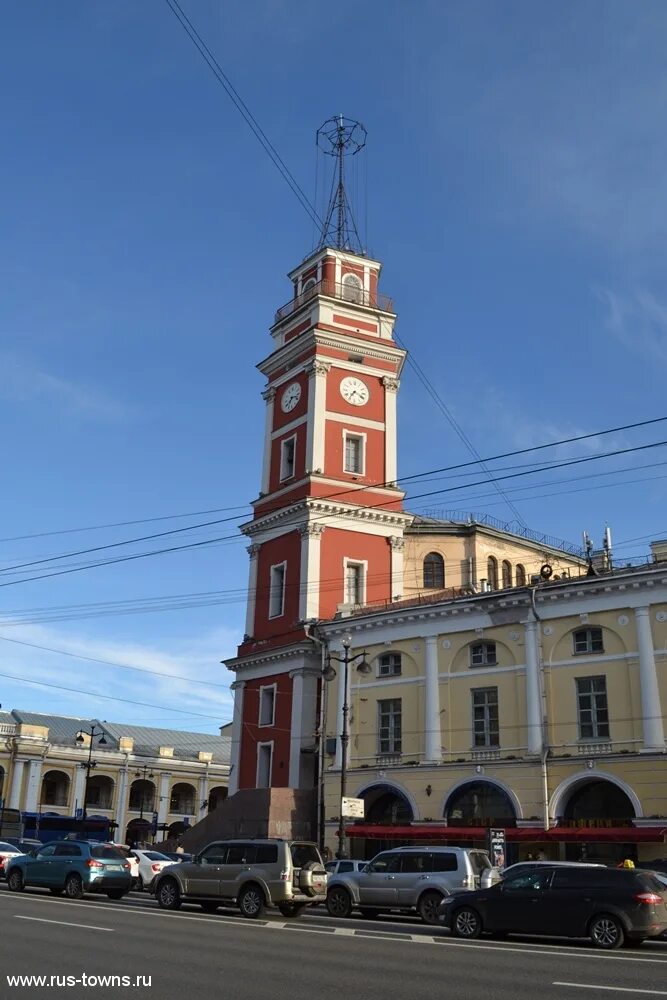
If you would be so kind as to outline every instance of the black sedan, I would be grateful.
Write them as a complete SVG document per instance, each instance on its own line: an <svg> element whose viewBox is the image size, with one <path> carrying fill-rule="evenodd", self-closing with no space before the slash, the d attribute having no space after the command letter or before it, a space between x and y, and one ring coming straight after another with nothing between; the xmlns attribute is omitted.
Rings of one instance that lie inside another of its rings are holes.
<svg viewBox="0 0 667 1000"><path fill-rule="evenodd" d="M667 928L667 889L649 871L587 867L546 867L513 876L487 889L454 893L443 900L440 909L440 920L456 937L472 939L484 932L499 935L514 933L568 937L589 937L596 946L606 949L618 948L623 944L637 944L647 938L661 935Z"/></svg>

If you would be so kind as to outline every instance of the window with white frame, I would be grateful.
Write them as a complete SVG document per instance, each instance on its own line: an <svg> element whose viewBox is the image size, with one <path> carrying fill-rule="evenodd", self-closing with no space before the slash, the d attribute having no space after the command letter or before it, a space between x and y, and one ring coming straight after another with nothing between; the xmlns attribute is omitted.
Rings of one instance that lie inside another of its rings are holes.
<svg viewBox="0 0 667 1000"><path fill-rule="evenodd" d="M266 686L261 686L259 692L259 726L273 726L275 719L276 684Z"/></svg>
<svg viewBox="0 0 667 1000"><path fill-rule="evenodd" d="M273 743L259 743L257 746L257 762L256 787L262 788L271 786L272 769Z"/></svg>
<svg viewBox="0 0 667 1000"><path fill-rule="evenodd" d="M472 689L471 693L472 701L473 725L473 748L491 748L499 746L499 728L498 691L497 687Z"/></svg>
<svg viewBox="0 0 667 1000"><path fill-rule="evenodd" d="M378 676L382 677L389 676L397 676L401 674L402 670L402 659L400 653L393 652L383 654L379 657L378 664Z"/></svg>
<svg viewBox="0 0 667 1000"><path fill-rule="evenodd" d="M280 480L283 481L293 477L295 470L296 435L284 439L281 444Z"/></svg>
<svg viewBox="0 0 667 1000"><path fill-rule="evenodd" d="M357 474L364 474L364 436L359 434L352 434L344 431L344 471L348 473Z"/></svg>
<svg viewBox="0 0 667 1000"><path fill-rule="evenodd" d="M602 629L599 627L587 627L573 632L573 649L575 654L600 653L604 652Z"/></svg>
<svg viewBox="0 0 667 1000"><path fill-rule="evenodd" d="M345 568L345 603L350 604L363 604L365 600L365 585L365 567L363 563L347 561Z"/></svg>
<svg viewBox="0 0 667 1000"><path fill-rule="evenodd" d="M496 642L484 641L470 645L470 664L472 667L489 665L497 665L497 657Z"/></svg>
<svg viewBox="0 0 667 1000"><path fill-rule="evenodd" d="M610 733L606 684L605 676L576 678L579 735L579 739L588 740L609 739Z"/></svg>
<svg viewBox="0 0 667 1000"><path fill-rule="evenodd" d="M400 754L402 750L402 699L384 699L378 701L378 751L379 755L392 754Z"/></svg>
<svg viewBox="0 0 667 1000"><path fill-rule="evenodd" d="M269 615L269 618L281 617L284 612L285 581L286 569L286 563L284 562L279 564L271 566L270 571Z"/></svg>

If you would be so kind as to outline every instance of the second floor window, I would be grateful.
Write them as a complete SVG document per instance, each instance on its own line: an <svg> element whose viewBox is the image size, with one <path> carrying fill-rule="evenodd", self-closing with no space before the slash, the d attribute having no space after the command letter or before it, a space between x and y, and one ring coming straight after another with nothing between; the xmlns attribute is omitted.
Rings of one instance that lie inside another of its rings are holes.
<svg viewBox="0 0 667 1000"><path fill-rule="evenodd" d="M497 661L496 642L486 642L474 643L470 648L470 666L497 665Z"/></svg>
<svg viewBox="0 0 667 1000"><path fill-rule="evenodd" d="M260 688L259 721L259 726L270 726L274 725L275 713L275 707L276 685L265 686Z"/></svg>
<svg viewBox="0 0 667 1000"><path fill-rule="evenodd" d="M472 690L473 734L473 748L493 748L499 746L499 723L498 700L498 688L481 688Z"/></svg>
<svg viewBox="0 0 667 1000"><path fill-rule="evenodd" d="M517 587L522 587L526 585L526 572L525 567L521 564L517 564L515 570L515 583Z"/></svg>
<svg viewBox="0 0 667 1000"><path fill-rule="evenodd" d="M364 456L363 439L362 435L345 434L345 440L344 471L349 473L358 474L363 474L364 470Z"/></svg>
<svg viewBox="0 0 667 1000"><path fill-rule="evenodd" d="M379 755L392 754L400 754L402 749L402 704L401 699L387 699L378 701L378 728L379 732L378 745L378 751Z"/></svg>
<svg viewBox="0 0 667 1000"><path fill-rule="evenodd" d="M443 589L445 585L445 567L444 558L438 552L431 552L424 558L423 567L423 584L425 588Z"/></svg>
<svg viewBox="0 0 667 1000"><path fill-rule="evenodd" d="M604 652L602 629L598 627L588 627L574 632L573 637L573 650L575 654L600 653Z"/></svg>
<svg viewBox="0 0 667 1000"><path fill-rule="evenodd" d="M269 618L273 618L282 616L284 609L285 577L286 567L284 562L271 567L270 576L269 613Z"/></svg>
<svg viewBox="0 0 667 1000"><path fill-rule="evenodd" d="M487 576L488 586L490 590L494 590L498 589L498 563L494 556L489 556L487 562Z"/></svg>
<svg viewBox="0 0 667 1000"><path fill-rule="evenodd" d="M506 560L502 561L502 586L504 589L512 586L512 568L510 562Z"/></svg>
<svg viewBox="0 0 667 1000"><path fill-rule="evenodd" d="M387 676L396 676L401 674L402 666L401 657L401 653L389 653L379 656L378 674L380 677Z"/></svg>
<svg viewBox="0 0 667 1000"><path fill-rule="evenodd" d="M280 481L282 481L293 477L295 468L295 455L296 437L292 436L282 441L281 446Z"/></svg>
<svg viewBox="0 0 667 1000"><path fill-rule="evenodd" d="M606 684L606 678L603 676L576 678L578 710L579 740L609 739L610 734Z"/></svg>
<svg viewBox="0 0 667 1000"><path fill-rule="evenodd" d="M345 573L345 603L350 604L364 604L364 566L360 563L349 562L346 566Z"/></svg>

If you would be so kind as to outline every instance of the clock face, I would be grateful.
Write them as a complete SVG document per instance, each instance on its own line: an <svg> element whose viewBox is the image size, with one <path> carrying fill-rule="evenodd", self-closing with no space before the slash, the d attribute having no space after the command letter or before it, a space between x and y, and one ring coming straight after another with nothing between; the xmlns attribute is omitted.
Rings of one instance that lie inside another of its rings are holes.
<svg viewBox="0 0 667 1000"><path fill-rule="evenodd" d="M281 400L281 408L283 412L288 413L298 404L301 396L301 385L297 382L293 382L284 390Z"/></svg>
<svg viewBox="0 0 667 1000"><path fill-rule="evenodd" d="M359 406L363 406L368 402L370 395L368 387L361 379L350 376L343 379L340 385L340 391L343 398L352 405Z"/></svg>

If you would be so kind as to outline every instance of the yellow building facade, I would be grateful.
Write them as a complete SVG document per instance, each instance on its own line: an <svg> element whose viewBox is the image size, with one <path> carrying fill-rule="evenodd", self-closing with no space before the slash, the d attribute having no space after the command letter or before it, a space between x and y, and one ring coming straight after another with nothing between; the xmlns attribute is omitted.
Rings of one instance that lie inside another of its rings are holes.
<svg viewBox="0 0 667 1000"><path fill-rule="evenodd" d="M667 751L665 740L667 697L667 561L581 579L564 573L535 585L454 597L424 606L418 599L379 611L365 611L319 626L337 674L323 692L323 811L328 846L335 852L340 809L343 715L348 708L347 795L365 800L365 820L347 824L352 856L370 857L382 847L410 843L485 843L488 827L505 828L510 861L540 852L550 858L654 858L667 856ZM347 694L343 685L345 641L350 641ZM372 672L363 676L356 670L363 650Z"/></svg>

